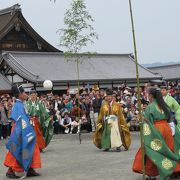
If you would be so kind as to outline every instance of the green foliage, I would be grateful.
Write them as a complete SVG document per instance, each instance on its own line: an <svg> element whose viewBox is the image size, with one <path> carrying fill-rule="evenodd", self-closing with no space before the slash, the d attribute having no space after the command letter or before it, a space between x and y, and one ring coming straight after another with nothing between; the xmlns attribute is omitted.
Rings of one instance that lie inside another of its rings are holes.
<svg viewBox="0 0 180 180"><path fill-rule="evenodd" d="M79 67L80 59L82 59L83 58L81 54L79 54L83 47L86 47L88 43L94 43L93 39L97 39L98 37L91 24L94 20L87 10L86 11L86 7L85 0L72 0L71 4L70 9L66 10L64 21L65 28L61 29L59 29L60 35L60 46L65 47L67 51L64 51L65 58L70 58L71 60L75 60L77 68L77 77L78 97L79 95L80 88L79 73ZM79 131L79 139L81 145L81 134ZM78 111L78 119L80 119L80 114ZM78 107L80 107L80 104L78 100ZM80 124L79 122L79 126L81 126Z"/></svg>
<svg viewBox="0 0 180 180"><path fill-rule="evenodd" d="M65 16L64 19L65 28L61 29L59 29L60 35L60 46L64 47L66 48L65 55L76 56L76 54L80 52L81 51L83 47L85 47L90 43L94 43L93 39L97 39L98 37L91 24L94 20L87 10L86 9L86 5L84 0L73 0L71 4L71 5L70 9L66 10Z"/></svg>

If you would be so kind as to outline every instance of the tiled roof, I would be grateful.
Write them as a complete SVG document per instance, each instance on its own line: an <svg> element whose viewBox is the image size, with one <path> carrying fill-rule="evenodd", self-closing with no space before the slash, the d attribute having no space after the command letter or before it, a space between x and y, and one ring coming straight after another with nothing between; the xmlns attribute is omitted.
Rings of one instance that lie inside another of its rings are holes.
<svg viewBox="0 0 180 180"><path fill-rule="evenodd" d="M160 73L158 74L162 75L165 80L180 80L180 63L176 63L178 64L167 65L154 67L150 67L147 69L149 69L155 73Z"/></svg>
<svg viewBox="0 0 180 180"><path fill-rule="evenodd" d="M69 81L73 81L77 80L77 75L76 62L72 59L67 60L62 53L53 53L47 52L49 53L29 52L3 52L2 55L3 58L12 69L26 79L33 82L41 82L47 79L54 81L62 82ZM136 81L136 74L135 63L130 54L95 54L90 57L86 54L81 54L83 60L79 64L79 72L80 72L79 76L81 81L92 81L97 80L101 81L118 80L131 80ZM149 70L140 65L139 66L139 76L140 80L146 80L161 79L161 76L153 73Z"/></svg>
<svg viewBox="0 0 180 180"><path fill-rule="evenodd" d="M14 6L4 9L0 10L0 40L12 29L13 29L17 22L20 23L21 27L36 41L40 43L44 49L49 52L62 52L54 47L41 37L31 26L26 20L22 14L21 9L19 4L15 4Z"/></svg>
<svg viewBox="0 0 180 180"><path fill-rule="evenodd" d="M10 90L11 88L11 82L5 77L0 73L0 90Z"/></svg>

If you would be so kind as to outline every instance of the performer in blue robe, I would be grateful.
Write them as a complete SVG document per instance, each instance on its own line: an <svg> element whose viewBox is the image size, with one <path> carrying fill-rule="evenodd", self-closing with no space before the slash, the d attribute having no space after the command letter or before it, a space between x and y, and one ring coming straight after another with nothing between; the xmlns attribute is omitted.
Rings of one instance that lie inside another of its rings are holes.
<svg viewBox="0 0 180 180"><path fill-rule="evenodd" d="M36 142L36 136L33 128L30 123L29 117L25 110L23 101L27 99L28 97L21 85L19 88L17 85L13 85L12 88L12 92L17 99L13 107L11 114L11 118L13 125L12 132L9 140L6 146L8 150L4 163L5 166L9 167L8 171L6 174L7 177L16 179L20 177L15 174L17 172L25 172L25 174L29 177L34 176L38 176L39 174L33 169L36 168L40 168L41 166L40 152L38 146Z"/></svg>

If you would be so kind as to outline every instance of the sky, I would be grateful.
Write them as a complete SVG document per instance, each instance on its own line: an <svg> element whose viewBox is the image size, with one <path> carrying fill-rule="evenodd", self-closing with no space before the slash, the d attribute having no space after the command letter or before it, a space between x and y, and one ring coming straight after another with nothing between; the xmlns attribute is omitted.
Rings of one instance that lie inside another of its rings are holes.
<svg viewBox="0 0 180 180"><path fill-rule="evenodd" d="M138 57L138 61L143 64L159 62L165 63L168 62L180 62L180 23L179 19L180 15L180 0L132 0L133 14L134 18L136 38ZM99 37L99 38L93 45L89 45L83 49L84 52L89 51L100 53L114 54L129 53L133 53L133 46L131 25L129 7L129 0L86 0L87 9L94 19L93 26ZM56 2L48 0L0 0L0 10L18 3L21 5L22 13L26 19L31 25L44 39L57 48L63 50L63 48L58 46L59 42L59 35L56 30L64 27L64 14L69 7L72 0L56 0Z"/></svg>

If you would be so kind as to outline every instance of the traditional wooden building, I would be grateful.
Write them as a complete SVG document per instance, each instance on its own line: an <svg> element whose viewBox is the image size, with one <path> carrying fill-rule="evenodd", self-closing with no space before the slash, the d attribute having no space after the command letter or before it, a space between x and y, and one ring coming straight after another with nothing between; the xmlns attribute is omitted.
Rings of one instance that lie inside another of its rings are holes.
<svg viewBox="0 0 180 180"><path fill-rule="evenodd" d="M16 5L0 11L0 86L0 90L5 90L10 88L11 83L15 83L24 84L25 87L34 87L41 92L43 89L42 85L44 80L48 79L53 81L54 86L54 90L63 90L67 89L67 86L71 88L76 87L77 83L77 77L76 64L73 59L67 61L64 57L63 52L55 48L46 41L33 29L23 16L20 5L16 4ZM129 54L94 54L91 58L86 54L81 54L83 60L80 64L80 82L81 86L92 86L96 82L101 88L112 87L116 87L120 84L125 82L129 85L135 86L136 80L136 72L134 58ZM139 66L139 75L141 84L163 78L161 76L153 73L149 70L140 65Z"/></svg>
<svg viewBox="0 0 180 180"><path fill-rule="evenodd" d="M165 81L176 81L174 82L179 83L180 81L180 63L176 63L174 64L162 65L160 66L148 67L148 69L155 73L157 73L161 75Z"/></svg>
<svg viewBox="0 0 180 180"><path fill-rule="evenodd" d="M26 87L34 86L37 90L41 91L43 90L42 85L45 80L48 79L52 80L54 85L54 90L60 90L67 89L67 84L71 87L77 87L77 76L76 63L73 59L69 60L65 59L63 54L58 52L24 52L2 51L2 61L3 67L7 67L3 70L4 75L12 82L24 83ZM132 58L130 54L98 54L92 55L89 59L89 55L85 54L81 54L82 61L79 65L79 75L81 87L82 86L90 85L92 87L95 82L102 88L112 87L116 87L121 84L125 82L130 86L136 86L136 72L134 59ZM139 76L141 84L142 85L147 82L150 82L154 80L161 79L161 76L154 74L149 70L140 65L139 66ZM14 74L11 73L14 72Z"/></svg>
<svg viewBox="0 0 180 180"><path fill-rule="evenodd" d="M0 10L0 50L12 51L41 52L59 52L61 51L57 49L50 44L41 37L31 26L26 20L23 15L19 4L15 4L15 5L6 9Z"/></svg>

